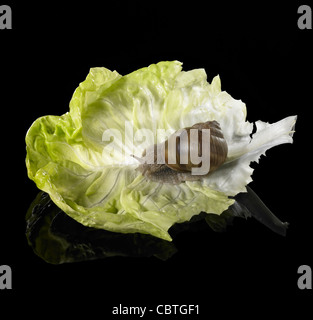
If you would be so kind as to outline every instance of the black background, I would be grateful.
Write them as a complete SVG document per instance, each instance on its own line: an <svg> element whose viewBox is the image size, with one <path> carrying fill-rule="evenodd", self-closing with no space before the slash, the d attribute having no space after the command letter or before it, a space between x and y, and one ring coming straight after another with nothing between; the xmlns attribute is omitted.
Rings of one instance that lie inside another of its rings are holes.
<svg viewBox="0 0 313 320"><path fill-rule="evenodd" d="M75 2L71 5L46 1L27 3L7 1L13 11L12 30L0 30L0 99L2 124L1 133L1 228L0 263L11 266L13 274L13 289L0 291L0 307L9 309L12 314L19 311L23 303L23 312L33 317L50 315L73 315L85 312L90 316L98 315L102 319L114 319L111 309L119 304L154 307L159 304L200 304L200 314L207 318L214 312L223 315L247 317L276 315L285 316L295 310L299 317L308 309L313 296L310 290L300 291L297 286L297 270L300 265L307 264L313 267L311 194L312 176L311 161L312 93L312 30L299 30L297 26L299 2L228 2L203 1L177 2L101 1ZM25 238L25 212L38 191L34 183L28 179L25 164L25 133L35 119L46 114L60 115L68 111L68 104L75 89L85 78L91 67L104 66L121 74L125 74L162 60L182 60L184 69L205 68L209 82L219 73L222 83L222 89L246 103L249 121L262 120L272 123L290 115L298 114L294 144L282 145L268 151L256 167L251 186L274 213L281 219L291 223L286 238L275 234L253 219L236 221L225 233L214 233L208 229L180 234L174 240L179 252L166 262L153 258L126 258L116 257L97 261L53 266L34 255ZM40 306L44 308L44 313L39 313Z"/></svg>

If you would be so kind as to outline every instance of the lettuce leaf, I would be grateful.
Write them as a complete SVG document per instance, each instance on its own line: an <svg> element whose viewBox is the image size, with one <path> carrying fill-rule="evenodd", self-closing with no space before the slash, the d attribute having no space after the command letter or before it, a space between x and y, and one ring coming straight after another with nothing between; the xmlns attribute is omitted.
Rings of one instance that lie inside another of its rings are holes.
<svg viewBox="0 0 313 320"><path fill-rule="evenodd" d="M235 201L229 197L245 191L245 187L251 180L252 169L249 165L251 161L258 161L260 155L273 146L285 143L291 143L296 117L292 116L273 124L258 121L256 125L257 131L251 136L254 124L246 121L246 106L242 101L233 99L229 94L221 90L221 84L218 76L208 83L204 69L182 71L182 65L179 61L165 62L151 65L124 76L104 68L92 68L85 81L81 83L74 93L70 103L70 111L61 116L47 116L37 119L28 130L26 137L27 152L26 163L29 178L35 182L38 188L48 193L55 204L71 217L84 225L116 232L129 233L141 232L171 241L168 230L173 224L188 221L193 216L202 212L221 214ZM219 122L228 144L229 151L226 163L213 173L199 181L187 182L176 185L158 183L146 180L136 169L138 162L132 155L141 156L145 148L160 140L159 128L171 133L179 129L207 120L215 120ZM136 130L148 128L152 133L144 138L136 135Z"/></svg>

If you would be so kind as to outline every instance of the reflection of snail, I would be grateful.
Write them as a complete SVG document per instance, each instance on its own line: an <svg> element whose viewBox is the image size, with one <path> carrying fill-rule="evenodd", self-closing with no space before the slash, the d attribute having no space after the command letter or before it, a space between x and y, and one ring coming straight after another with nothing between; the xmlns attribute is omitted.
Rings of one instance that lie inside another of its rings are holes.
<svg viewBox="0 0 313 320"><path fill-rule="evenodd" d="M228 150L227 144L219 124L217 121L209 121L202 123L198 123L192 126L178 131L173 134L164 142L148 148L144 151L141 160L136 157L141 163L137 169L146 177L154 181L171 183L176 184L188 180L199 180L209 173L215 170L223 164L226 159ZM209 131L204 129L210 129L209 134L210 143L209 158L209 171L199 174L191 172L196 168L200 168L205 165L201 162L194 163L192 153L196 150L198 157L208 162L205 157L202 157L202 153L205 149L203 144L205 140L203 135ZM193 130L198 135L195 141L199 144L192 143ZM176 150L172 148L171 139L174 139Z"/></svg>

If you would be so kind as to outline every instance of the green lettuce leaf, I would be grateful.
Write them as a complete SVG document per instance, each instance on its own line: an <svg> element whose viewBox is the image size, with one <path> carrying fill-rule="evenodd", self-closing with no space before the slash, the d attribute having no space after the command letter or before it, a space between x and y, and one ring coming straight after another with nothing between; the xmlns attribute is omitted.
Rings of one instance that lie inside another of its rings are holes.
<svg viewBox="0 0 313 320"><path fill-rule="evenodd" d="M281 143L291 143L296 116L291 116L272 125L258 121L256 125L257 129L251 138L253 124L246 121L246 106L242 101L233 99L230 95L222 91L219 76L215 77L211 83L207 82L205 70L201 69L184 72L179 61L156 63L124 76L104 68L92 68L85 81L81 83L74 93L70 103L70 111L61 116L47 116L37 119L32 125L26 135L27 154L26 163L29 178L35 182L38 188L48 193L55 204L71 217L84 225L116 232L129 233L141 232L171 241L168 230L173 224L188 221L193 216L202 212L221 214L235 201L228 197L244 191L245 187L251 180L252 169L249 165L251 161L257 161L266 150ZM207 120L215 120L219 122L228 144L229 151L226 163L213 173L199 181L187 182L175 185L149 181L136 170L138 162L132 155L140 157L145 148L163 139L158 133L159 128L171 133L179 129ZM151 133L144 138L136 135L136 130L148 128Z"/></svg>

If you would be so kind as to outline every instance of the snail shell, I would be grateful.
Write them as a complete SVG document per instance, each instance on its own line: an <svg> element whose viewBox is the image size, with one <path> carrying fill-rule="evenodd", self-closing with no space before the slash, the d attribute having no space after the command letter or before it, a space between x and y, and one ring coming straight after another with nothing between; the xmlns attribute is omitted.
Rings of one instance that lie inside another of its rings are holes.
<svg viewBox="0 0 313 320"><path fill-rule="evenodd" d="M219 124L217 121L208 121L204 123L198 123L190 127L185 128L185 131L181 132L186 132L188 136L187 143L181 143L180 139L181 135L176 133L173 134L165 143L165 164L170 168L177 171L182 172L188 172L192 170L192 168L198 168L202 166L202 161L197 164L193 163L192 160L191 153L194 146L190 145L192 140L190 134L192 129L196 129L198 136L197 140L198 144L194 149L198 152L198 156L201 157L203 148L202 144L203 142L203 138L202 129L210 129L210 172L215 170L224 163L226 159L228 150L227 144ZM170 163L169 158L170 149L168 141L172 138L171 137L176 137L176 159L175 163ZM181 160L181 157L189 160L184 164Z"/></svg>
<svg viewBox="0 0 313 320"><path fill-rule="evenodd" d="M176 184L186 181L192 181L199 180L218 168L225 162L228 151L228 147L219 124L217 121L208 121L203 123L198 123L190 127L179 130L173 134L164 142L147 148L143 153L144 161L138 159L141 163L137 169L147 178L154 181L171 183ZM193 168L199 168L203 165L202 161L195 163L192 159L192 152L197 151L197 156L201 158L203 148L202 144L204 143L203 134L203 129L210 129L210 133L209 137L210 141L209 157L210 155L209 171L204 175L192 174ZM198 134L197 147L191 138L192 128ZM171 146L171 139L175 139L175 151L174 155ZM163 162L160 163L158 154L164 155ZM187 134L188 139L185 138Z"/></svg>

